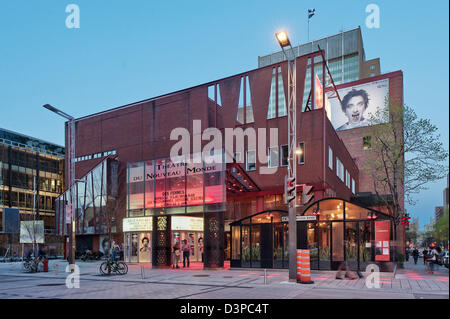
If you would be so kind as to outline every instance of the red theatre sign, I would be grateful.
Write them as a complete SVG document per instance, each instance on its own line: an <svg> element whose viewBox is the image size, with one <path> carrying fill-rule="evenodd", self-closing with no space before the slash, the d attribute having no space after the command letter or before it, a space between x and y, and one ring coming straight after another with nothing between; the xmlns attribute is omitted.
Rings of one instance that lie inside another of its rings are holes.
<svg viewBox="0 0 450 319"><path fill-rule="evenodd" d="M226 166L221 156L212 162L201 161L197 164L194 160L197 155L190 155L189 161L174 162L169 158L131 163L128 164L128 201L130 210L136 209L169 208L173 207L194 206L208 204L221 203L225 201L224 171Z"/></svg>

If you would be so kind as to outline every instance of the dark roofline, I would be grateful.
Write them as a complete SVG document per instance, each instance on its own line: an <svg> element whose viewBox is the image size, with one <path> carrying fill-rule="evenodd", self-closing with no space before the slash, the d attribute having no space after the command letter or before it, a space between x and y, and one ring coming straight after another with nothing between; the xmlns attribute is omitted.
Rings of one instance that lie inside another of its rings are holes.
<svg viewBox="0 0 450 319"><path fill-rule="evenodd" d="M51 142L49 142L45 140L30 136L20 133L6 129L0 127L0 131L3 131L24 137L30 139L35 140L51 145L58 147L60 147L63 149L65 149L65 147Z"/></svg>

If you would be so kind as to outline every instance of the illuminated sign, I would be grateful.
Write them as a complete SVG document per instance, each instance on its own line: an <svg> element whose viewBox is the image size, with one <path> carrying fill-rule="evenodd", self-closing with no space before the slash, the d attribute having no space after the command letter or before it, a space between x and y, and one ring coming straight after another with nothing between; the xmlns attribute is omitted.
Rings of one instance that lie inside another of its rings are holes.
<svg viewBox="0 0 450 319"><path fill-rule="evenodd" d="M171 229L174 230L202 231L203 231L203 218L199 217L177 216L171 216ZM134 217L130 218L123 218L123 232L133 232L148 231L152 231L152 217Z"/></svg>
<svg viewBox="0 0 450 319"><path fill-rule="evenodd" d="M124 218L123 221L123 232L142 231L151 231L152 229L152 217L138 217L134 218Z"/></svg>
<svg viewBox="0 0 450 319"><path fill-rule="evenodd" d="M194 164L193 160L196 155L189 156L189 161L172 162L170 158L155 160L150 160L128 164L128 196L129 210L139 209L168 208L173 207L196 206L207 204L219 203L223 203L225 199L224 178L225 165L224 161L218 161L210 163L203 161Z"/></svg>

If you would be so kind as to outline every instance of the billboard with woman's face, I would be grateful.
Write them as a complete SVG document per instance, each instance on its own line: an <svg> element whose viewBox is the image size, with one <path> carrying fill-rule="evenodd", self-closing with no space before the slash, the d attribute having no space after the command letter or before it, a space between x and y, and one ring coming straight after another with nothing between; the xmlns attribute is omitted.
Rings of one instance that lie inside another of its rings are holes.
<svg viewBox="0 0 450 319"><path fill-rule="evenodd" d="M387 100L389 91L389 79L383 79L377 81L356 85L340 89L338 91L342 103L339 103L337 96L327 97L331 104L331 122L336 131L344 130L367 126L369 123L370 114L374 114L378 108L383 109L387 107L385 101Z"/></svg>

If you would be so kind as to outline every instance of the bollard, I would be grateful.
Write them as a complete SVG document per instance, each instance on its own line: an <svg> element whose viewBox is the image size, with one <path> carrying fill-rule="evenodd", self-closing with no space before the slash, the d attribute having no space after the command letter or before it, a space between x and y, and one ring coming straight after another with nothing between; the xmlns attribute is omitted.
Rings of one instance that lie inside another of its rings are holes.
<svg viewBox="0 0 450 319"><path fill-rule="evenodd" d="M145 274L143 265L141 265L141 279L145 279Z"/></svg>
<svg viewBox="0 0 450 319"><path fill-rule="evenodd" d="M56 262L55 267L55 274L58 275L58 265Z"/></svg>
<svg viewBox="0 0 450 319"><path fill-rule="evenodd" d="M310 269L310 255L309 250L305 250L299 249L297 251L297 282L299 283L306 284L310 284L315 283L311 280Z"/></svg>
<svg viewBox="0 0 450 319"><path fill-rule="evenodd" d="M264 269L264 285L268 284L267 283L267 269Z"/></svg>

